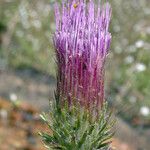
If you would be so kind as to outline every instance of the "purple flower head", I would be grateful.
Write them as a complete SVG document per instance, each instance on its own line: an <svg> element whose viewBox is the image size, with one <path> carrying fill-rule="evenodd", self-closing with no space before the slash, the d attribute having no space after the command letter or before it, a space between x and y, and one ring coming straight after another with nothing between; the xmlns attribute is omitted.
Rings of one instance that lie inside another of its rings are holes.
<svg viewBox="0 0 150 150"><path fill-rule="evenodd" d="M87 107L96 106L101 106L104 100L104 65L105 61L110 45L111 39L111 35L108 30L111 14L111 8L109 3L105 3L101 7L99 3L98 6L94 3L94 0L90 0L89 2L85 2L85 0L68 0L67 2L63 2L60 10L57 4L55 8L56 26L56 31L54 35L54 43L56 51L58 67L57 86L57 93L60 97L61 102L67 101L70 104L77 102L82 105Z"/></svg>

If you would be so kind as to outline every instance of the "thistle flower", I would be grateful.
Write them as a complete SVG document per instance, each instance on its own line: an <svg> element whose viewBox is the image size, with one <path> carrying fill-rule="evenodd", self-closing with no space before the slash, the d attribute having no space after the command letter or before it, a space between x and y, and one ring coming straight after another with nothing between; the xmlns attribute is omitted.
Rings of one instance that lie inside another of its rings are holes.
<svg viewBox="0 0 150 150"><path fill-rule="evenodd" d="M108 3L100 7L96 8L94 0L90 0L87 4L84 0L67 0L67 2L63 2L61 12L61 14L57 5L55 9L56 19L56 31L54 35L54 43L56 51L58 69L56 97L56 106L54 102L50 106L51 112L49 121L46 115L41 116L43 120L48 126L53 133L52 134L41 132L40 134L48 149L73 150L85 150L98 149L109 150L111 140L113 133L111 132L114 122L111 117L111 113L107 114L107 106L106 104L102 106L104 99L104 66L107 53L110 46L111 36L108 30L111 13L111 9ZM71 106L76 106L80 105L84 107L62 107L66 102ZM87 109L80 109L82 108L89 108ZM100 107L102 109L96 109Z"/></svg>
<svg viewBox="0 0 150 150"><path fill-rule="evenodd" d="M56 27L56 31L54 35L54 44L56 51L58 67L57 84L57 89L56 94L60 96L61 103L65 103L63 102L66 101L71 105L76 102L86 107L101 106L104 100L104 67L105 61L110 45L111 39L111 35L108 30L111 14L111 9L109 3L106 3L101 6L95 6L94 0L90 0L89 2L85 2L85 0L69 0L66 2L62 2L61 12L58 5L56 5L55 9Z"/></svg>

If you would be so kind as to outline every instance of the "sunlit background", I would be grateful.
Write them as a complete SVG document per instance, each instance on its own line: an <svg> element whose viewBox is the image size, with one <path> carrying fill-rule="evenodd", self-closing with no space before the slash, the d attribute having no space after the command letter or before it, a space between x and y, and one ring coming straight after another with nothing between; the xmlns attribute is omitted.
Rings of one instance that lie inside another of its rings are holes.
<svg viewBox="0 0 150 150"><path fill-rule="evenodd" d="M16 123L12 125L8 120L10 111L16 111L14 105L26 111L31 107L35 112L47 111L49 107L49 99L52 100L56 82L55 77L55 55L52 42L52 38L55 28L54 15L53 10L54 4L54 0L0 0L0 149L10 150L11 148L15 150L20 146L21 150L24 148L22 142L19 146L19 139L14 136ZM122 146L119 150L149 150L150 146L148 142L150 138L150 0L112 0L110 1L113 11L111 25L111 31L113 38L110 52L108 56L106 68L106 98L109 102L110 106L114 111L117 117L118 123L115 143ZM38 143L31 135L32 138L26 141L26 148L29 144L29 149L36 149L43 150L42 146L33 147ZM15 140L4 144L9 135L12 141L13 136ZM15 116L14 123L20 117L17 110L17 116ZM6 134L8 129L11 134ZM8 127L5 129L6 124Z"/></svg>

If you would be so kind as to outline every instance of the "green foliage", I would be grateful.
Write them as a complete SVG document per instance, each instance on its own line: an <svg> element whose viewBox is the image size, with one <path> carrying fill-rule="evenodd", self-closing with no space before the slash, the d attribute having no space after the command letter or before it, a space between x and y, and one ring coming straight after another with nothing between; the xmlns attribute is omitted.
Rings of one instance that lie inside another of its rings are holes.
<svg viewBox="0 0 150 150"><path fill-rule="evenodd" d="M6 25L2 22L0 22L0 33L6 31Z"/></svg>
<svg viewBox="0 0 150 150"><path fill-rule="evenodd" d="M68 108L67 105L63 108L60 109L59 107L52 105L51 108L50 116L49 120L45 114L41 115L42 120L48 125L50 130L53 133L45 133L41 132L40 134L47 148L57 150L55 149L68 150L97 150L97 149L101 150L105 150L109 148L109 145L111 141L113 134L111 131L112 128L114 123L113 119L111 117L111 113L107 113L107 105L105 104L97 117L95 117L87 110L83 108L75 106L71 108Z"/></svg>
<svg viewBox="0 0 150 150"><path fill-rule="evenodd" d="M125 0L114 0L110 2L112 6L112 13L113 13L112 17L111 30L113 37L112 46L109 57L111 58L109 68L106 70L109 77L107 77L108 88L106 90L110 93L107 97L111 97L112 104L116 109L118 111L118 115L132 124L137 117L141 122L141 124L146 124L147 120L150 120L150 113L146 115L141 113L141 108L146 106L149 110L150 106L150 82L149 78L150 74L150 50L149 52L150 46L150 32L149 27L150 21L149 17L150 12L149 11L150 3L146 0L133 1L129 0L123 1Z"/></svg>
<svg viewBox="0 0 150 150"><path fill-rule="evenodd" d="M55 74L54 60L54 52L52 46L52 36L54 28L54 22L53 15L54 17L53 8L53 2L50 0L41 1L39 0L33 0L32 3L28 0L21 0L23 1L16 0L8 2L4 0L0 3L0 15L1 19L0 24L0 32L5 29L6 31L1 38L0 36L0 43L1 39L5 42L1 43L2 45L0 51L0 65L2 65L3 61L5 62L4 67L10 67L16 69L20 69L20 68L24 69L33 68L39 71L53 75ZM6 27L3 26L6 25ZM2 61L1 59L2 56Z"/></svg>

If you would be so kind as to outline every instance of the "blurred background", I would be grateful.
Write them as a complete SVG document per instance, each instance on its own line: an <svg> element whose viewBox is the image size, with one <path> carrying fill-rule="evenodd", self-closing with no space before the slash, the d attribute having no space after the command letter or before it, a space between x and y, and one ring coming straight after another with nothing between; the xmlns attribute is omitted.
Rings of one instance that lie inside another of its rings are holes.
<svg viewBox="0 0 150 150"><path fill-rule="evenodd" d="M49 106L49 102L53 97L56 82L55 75L55 55L52 40L52 36L55 29L54 14L53 12L54 0L0 0L0 149L5 150L24 150L29 149L43 150L44 148L41 142L35 133L40 130L46 129L37 115L43 111L48 111ZM150 146L149 142L150 136L150 0L112 0L111 3L113 11L111 25L110 29L113 37L110 53L109 53L106 66L106 97L115 113L118 121L116 129L117 131L113 143L117 150L149 150Z"/></svg>

